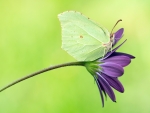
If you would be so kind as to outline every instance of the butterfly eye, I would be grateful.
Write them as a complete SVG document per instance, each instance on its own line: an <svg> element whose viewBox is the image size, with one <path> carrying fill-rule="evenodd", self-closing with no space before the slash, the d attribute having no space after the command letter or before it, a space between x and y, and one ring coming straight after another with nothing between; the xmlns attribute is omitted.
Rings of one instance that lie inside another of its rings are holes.
<svg viewBox="0 0 150 113"><path fill-rule="evenodd" d="M110 38L111 40L114 36L114 33L110 34Z"/></svg>

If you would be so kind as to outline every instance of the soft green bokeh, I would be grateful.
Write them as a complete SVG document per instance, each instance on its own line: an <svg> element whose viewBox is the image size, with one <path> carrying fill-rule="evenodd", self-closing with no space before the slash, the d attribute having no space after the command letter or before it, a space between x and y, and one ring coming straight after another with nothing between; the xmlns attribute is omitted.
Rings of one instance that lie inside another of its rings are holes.
<svg viewBox="0 0 150 113"><path fill-rule="evenodd" d="M63 68L42 74L38 76L18 84L0 93L0 113L150 113L150 92L149 88L150 78L149 70L150 66L150 52L149 54L150 42L150 1L148 0L90 0L92 1L84 0L19 0L0 0L0 61L0 88L11 82L19 78L36 71L52 65L63 63L76 60L61 49L61 28L57 16L60 13L67 10L75 10L81 12L109 30L110 31L117 20L121 18L124 21L119 23L115 29L115 31L121 27L125 28L124 38L121 41L127 38L127 42L118 50L134 55L136 57L129 66L125 68L125 74L120 79L125 88L125 92L122 94L115 91L117 99L117 103L114 103L108 98L105 103L105 107L103 109L102 107L98 89L92 76L82 67L71 67Z"/></svg>

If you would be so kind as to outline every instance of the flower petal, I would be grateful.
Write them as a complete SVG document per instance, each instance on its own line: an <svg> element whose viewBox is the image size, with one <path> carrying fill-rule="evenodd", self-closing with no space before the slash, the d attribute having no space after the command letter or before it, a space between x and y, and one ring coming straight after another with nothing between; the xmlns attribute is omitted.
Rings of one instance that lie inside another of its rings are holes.
<svg viewBox="0 0 150 113"><path fill-rule="evenodd" d="M97 84L100 94L102 102L102 107L104 107L104 99L101 86L99 82L95 76L94 77L94 78Z"/></svg>
<svg viewBox="0 0 150 113"><path fill-rule="evenodd" d="M101 59L106 59L107 58L112 54L120 47L125 43L127 39L126 40L114 49L106 54L104 57L104 58Z"/></svg>
<svg viewBox="0 0 150 113"><path fill-rule="evenodd" d="M118 78L111 77L106 75L107 74L102 73L101 74L107 81L110 85L112 87L118 91L122 93L124 92L124 88L120 81L119 82Z"/></svg>
<svg viewBox="0 0 150 113"><path fill-rule="evenodd" d="M99 82L101 81L98 81L99 85L100 85L101 89L107 99L107 95L101 83Z"/></svg>
<svg viewBox="0 0 150 113"><path fill-rule="evenodd" d="M110 62L118 64L122 66L123 67L124 67L130 64L131 60L130 58L124 55L120 55L116 56L112 56L107 58L107 59L101 61L104 62Z"/></svg>
<svg viewBox="0 0 150 113"><path fill-rule="evenodd" d="M126 56L130 58L130 59L134 59L135 57L132 55L125 53L119 52L115 52L110 56L122 56L120 55L125 56Z"/></svg>
<svg viewBox="0 0 150 113"><path fill-rule="evenodd" d="M109 76L114 77L118 77L124 74L124 70L123 67L115 63L107 62L101 64L100 65L102 69L103 70L99 70Z"/></svg>
<svg viewBox="0 0 150 113"><path fill-rule="evenodd" d="M115 94L114 93L108 82L99 74L101 73L97 73L98 77L98 80L101 84L108 95L111 99L112 101L116 102Z"/></svg>
<svg viewBox="0 0 150 113"><path fill-rule="evenodd" d="M113 45L115 45L121 38L123 34L124 30L124 28L119 29L115 34L114 32L114 40L115 40Z"/></svg>

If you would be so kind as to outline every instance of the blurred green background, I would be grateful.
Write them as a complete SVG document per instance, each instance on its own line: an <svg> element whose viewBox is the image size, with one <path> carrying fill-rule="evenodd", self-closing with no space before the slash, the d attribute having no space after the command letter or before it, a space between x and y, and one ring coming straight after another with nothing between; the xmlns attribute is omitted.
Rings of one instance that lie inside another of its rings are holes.
<svg viewBox="0 0 150 113"><path fill-rule="evenodd" d="M109 30L110 31L118 19L122 19L123 21L119 23L115 29L115 31L122 27L125 27L124 37L121 41L128 38L127 42L117 51L122 51L134 55L136 57L129 66L125 68L125 74L120 79L125 88L125 92L122 94L115 91L117 99L117 103L113 103L108 97L104 108L102 107L98 89L92 76L82 67L71 67L63 68L42 74L33 78L20 83L0 93L0 113L111 113L150 113L150 92L149 88L150 80L150 76L149 72L150 66L150 55L149 51L150 45L150 1L148 0L90 0L92 1L84 0L0 0L0 74L0 88L11 82L19 78L31 73L53 65L72 61L76 61L61 48L61 28L58 20L57 15L67 10L73 10L81 12Z"/></svg>

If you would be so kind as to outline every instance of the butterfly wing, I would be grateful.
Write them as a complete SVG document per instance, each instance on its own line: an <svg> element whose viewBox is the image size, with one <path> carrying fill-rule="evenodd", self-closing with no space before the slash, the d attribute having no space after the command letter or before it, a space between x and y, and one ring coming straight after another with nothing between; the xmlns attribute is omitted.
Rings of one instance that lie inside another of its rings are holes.
<svg viewBox="0 0 150 113"><path fill-rule="evenodd" d="M77 60L80 61L91 61L103 56L104 56L105 52L105 49L103 45L102 44L108 43L110 40L110 34L106 29L101 27L97 24L86 17L79 12L72 11L68 11L58 15L58 17L60 21L62 29L62 48L66 51Z"/></svg>

